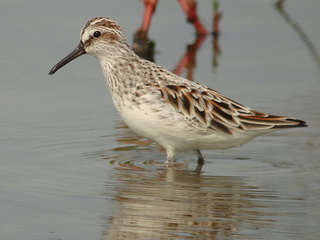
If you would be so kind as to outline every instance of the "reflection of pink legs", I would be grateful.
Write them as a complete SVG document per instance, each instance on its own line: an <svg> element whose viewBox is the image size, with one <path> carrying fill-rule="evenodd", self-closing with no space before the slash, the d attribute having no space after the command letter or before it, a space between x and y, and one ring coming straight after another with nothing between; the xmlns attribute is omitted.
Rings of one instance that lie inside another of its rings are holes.
<svg viewBox="0 0 320 240"><path fill-rule="evenodd" d="M201 46L203 42L206 38L206 35L198 35L194 43L189 45L188 44L187 50L184 55L180 60L173 72L178 75L181 75L183 70L186 69L187 71L186 78L192 81L193 81L193 69L195 68L196 62L196 54L198 50Z"/></svg>
<svg viewBox="0 0 320 240"><path fill-rule="evenodd" d="M194 0L178 0L182 8L187 16L187 20L193 24L196 29L197 33L201 35L205 35L208 33L199 20L196 10L196 1Z"/></svg>
<svg viewBox="0 0 320 240"><path fill-rule="evenodd" d="M194 0L178 0L178 1L187 16L188 23L189 22L193 24L197 32L197 34L201 35L205 35L208 33L199 20L196 10L196 1ZM152 16L155 10L158 0L144 0L145 9L142 24L139 30L137 31L142 32L148 32L150 25Z"/></svg>
<svg viewBox="0 0 320 240"><path fill-rule="evenodd" d="M188 22L192 23L194 26L198 35L198 37L193 45L189 45L186 52L177 65L173 72L179 75L185 70L187 70L186 78L192 80L192 71L195 66L196 58L196 53L208 33L201 23L198 17L196 8L197 6L196 0L177 0L185 13L187 17ZM159 0L143 0L145 8L142 22L141 26L135 34L133 48L136 53L140 56L151 61L154 61L154 42L148 38L148 33L153 15L155 11L157 4ZM213 54L212 65L214 69L218 66L217 57L220 55L219 38L220 29L219 28L220 22L222 15L219 8L218 0L213 0L213 11L212 28L213 42L212 44L213 48Z"/></svg>

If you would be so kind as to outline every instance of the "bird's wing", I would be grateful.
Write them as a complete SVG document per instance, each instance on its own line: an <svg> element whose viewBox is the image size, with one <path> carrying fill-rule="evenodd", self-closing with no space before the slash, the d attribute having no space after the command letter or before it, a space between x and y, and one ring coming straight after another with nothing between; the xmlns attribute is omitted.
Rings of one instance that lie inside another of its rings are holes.
<svg viewBox="0 0 320 240"><path fill-rule="evenodd" d="M203 128L225 133L226 134L232 134L236 129L241 131L250 130L264 130L274 128L280 128L300 126L306 125L303 121L298 120L281 116L270 115L252 110L230 99L211 89L195 83L196 84L186 85L171 84L165 85L155 85L151 84L153 89L156 88L160 91L162 100L174 108L178 112L193 121L196 121Z"/></svg>

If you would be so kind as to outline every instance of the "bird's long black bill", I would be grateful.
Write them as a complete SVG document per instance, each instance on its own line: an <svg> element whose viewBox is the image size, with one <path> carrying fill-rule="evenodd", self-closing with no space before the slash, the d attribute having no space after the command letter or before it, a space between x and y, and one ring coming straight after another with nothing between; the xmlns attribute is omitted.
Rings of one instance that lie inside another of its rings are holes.
<svg viewBox="0 0 320 240"><path fill-rule="evenodd" d="M68 55L59 62L50 70L49 75L51 75L53 74L59 69L71 61L82 55L86 53L85 48L84 50L84 45L82 41L80 41L79 45Z"/></svg>

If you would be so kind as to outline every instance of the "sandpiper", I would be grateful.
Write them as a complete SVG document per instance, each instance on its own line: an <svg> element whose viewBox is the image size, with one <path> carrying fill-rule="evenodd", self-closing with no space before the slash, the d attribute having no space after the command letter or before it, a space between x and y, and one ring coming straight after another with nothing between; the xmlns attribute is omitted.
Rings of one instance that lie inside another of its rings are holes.
<svg viewBox="0 0 320 240"><path fill-rule="evenodd" d="M210 88L178 76L156 64L138 57L129 46L120 25L112 19L104 17L96 17L86 23L80 33L80 43L73 51L53 67L49 73L54 74L57 70L76 58L86 53L95 56L99 61L114 104L126 125L138 134L156 142L166 150L167 156L167 163L171 164L176 152L192 150L197 154L199 167L203 165L204 160L200 150L205 149L225 149L239 146L250 141L259 135L286 128L301 127L307 126L304 121L288 117L267 114L250 109Z"/></svg>

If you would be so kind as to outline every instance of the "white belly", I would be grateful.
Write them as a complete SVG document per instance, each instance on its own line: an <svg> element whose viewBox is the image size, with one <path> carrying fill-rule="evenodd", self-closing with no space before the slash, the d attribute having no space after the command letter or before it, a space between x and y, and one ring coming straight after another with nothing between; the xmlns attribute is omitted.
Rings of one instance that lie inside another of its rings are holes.
<svg viewBox="0 0 320 240"><path fill-rule="evenodd" d="M225 149L239 146L253 139L256 135L251 133L245 134L242 131L241 134L236 132L232 135L214 131L211 129L206 129L194 128L184 122L182 118L172 115L170 117L164 118L157 114L151 111L149 112L138 109L133 110L131 109L122 109L121 116L127 126L139 135L149 139L157 143L165 149L174 149L177 151L199 150L204 149Z"/></svg>

